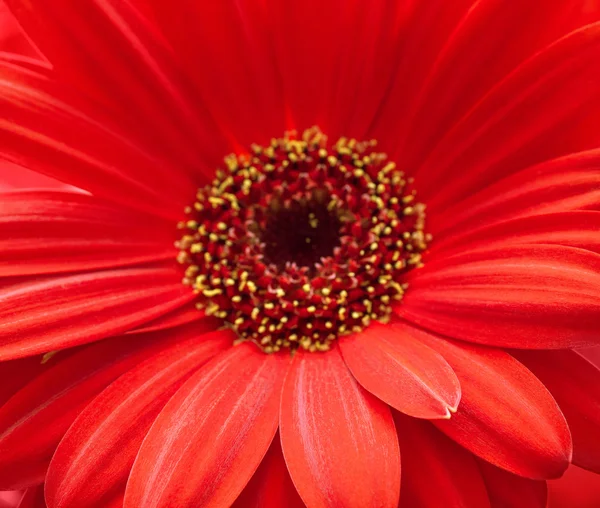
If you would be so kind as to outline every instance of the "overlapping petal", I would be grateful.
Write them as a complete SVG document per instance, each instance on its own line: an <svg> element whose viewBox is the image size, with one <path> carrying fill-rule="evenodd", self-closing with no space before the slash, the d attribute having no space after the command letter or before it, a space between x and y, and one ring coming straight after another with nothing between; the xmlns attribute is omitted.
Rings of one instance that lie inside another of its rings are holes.
<svg viewBox="0 0 600 508"><path fill-rule="evenodd" d="M430 419L449 418L452 412L456 411L460 398L460 384L448 363L434 350L420 342L418 338L407 334L393 326L373 324L361 332L345 337L340 343L340 350L349 369L361 385L382 400L398 410L410 416Z"/></svg>
<svg viewBox="0 0 600 508"><path fill-rule="evenodd" d="M573 463L581 467L600 473L600 434L598 430L600 426L600 370L577 353L573 351L517 351L512 354L522 362L544 383L558 403L568 423L573 440Z"/></svg>
<svg viewBox="0 0 600 508"><path fill-rule="evenodd" d="M287 470L281 447L279 435L276 435L268 451L254 475L234 504L232 508L304 508L305 506L297 492Z"/></svg>
<svg viewBox="0 0 600 508"><path fill-rule="evenodd" d="M148 335L134 339L115 339L100 342L63 357L64 353L60 352L49 360L50 365L16 393L0 408L0 489L21 488L37 484L42 482L54 451L63 435L80 412L97 394L118 377L141 361L163 344L154 337Z"/></svg>
<svg viewBox="0 0 600 508"><path fill-rule="evenodd" d="M402 463L403 469L400 508L436 508L443 505L459 508L481 508L490 507L486 488L476 462L471 454L438 431L429 423L416 420L394 413L402 454Z"/></svg>
<svg viewBox="0 0 600 508"><path fill-rule="evenodd" d="M20 65L0 61L0 153L2 157L29 169L34 170L98 195L175 221L180 220L183 209L192 199L197 185L193 176L171 158L160 157L124 134L122 125L108 117L102 105L92 102L68 87L47 76L47 70L41 67L35 70L27 69Z"/></svg>
<svg viewBox="0 0 600 508"><path fill-rule="evenodd" d="M596 145L599 140L594 128L581 129L579 112L600 104L600 92L595 84L600 80L600 69L595 63L600 57L600 23L594 23L581 28L560 39L525 62L498 84L451 129L428 155L427 159L419 168L416 175L419 180L420 195L427 200L430 210L440 213L450 204L507 175L532 164ZM572 131L576 131L581 138L579 142L565 143L562 138L568 139ZM587 109L585 117L588 121L592 116Z"/></svg>
<svg viewBox="0 0 600 508"><path fill-rule="evenodd" d="M232 339L231 334L223 331L206 334L203 326L191 325L175 331L172 344L133 368L114 382L91 402L75 421L61 442L53 457L46 480L46 499L49 507L95 506L103 508L115 493L124 492L127 479L139 449L145 436L156 417L177 389L205 362L218 353L231 346Z"/></svg>
<svg viewBox="0 0 600 508"><path fill-rule="evenodd" d="M175 251L173 245L174 229L168 221L162 221L152 216L136 213L91 196L83 194L45 191L35 192L22 191L1 194L2 206L0 213L0 276L18 276L80 271L137 264L146 262L173 259Z"/></svg>
<svg viewBox="0 0 600 508"><path fill-rule="evenodd" d="M442 354L455 371L461 383L462 396L458 411L448 420L435 420L435 425L455 441L476 455L502 468L524 477L536 479L555 478L560 476L568 466L572 455L571 437L565 420L558 406L544 385L527 369L507 353L500 350L455 342L404 326L409 328L408 333L417 334L422 341Z"/></svg>
<svg viewBox="0 0 600 508"><path fill-rule="evenodd" d="M410 288L397 311L402 317L440 334L488 345L528 349L544 349L574 347L597 344L600 340L599 328L600 298L600 255L586 250L552 245L532 245L506 246L446 257L437 256L429 261L424 269L413 272Z"/></svg>
<svg viewBox="0 0 600 508"><path fill-rule="evenodd" d="M306 505L313 507L337 506L358 507L370 506L397 507L400 487L400 459L397 436L389 408L359 385L350 373L337 349L317 355L300 351L296 353L285 382L281 402L280 431L284 456L293 482Z"/></svg>
<svg viewBox="0 0 600 508"><path fill-rule="evenodd" d="M59 78L96 97L109 106L111 116L127 125L127 129L149 146L160 139L159 149L163 155L170 153L182 166L199 168L206 164L207 156L224 145L218 143L219 137L211 118L199 106L175 55L137 3L109 0L73 3L68 0L59 0L51 5L42 0L10 0L6 2L28 34L52 64ZM127 103L126 112L121 108Z"/></svg>
<svg viewBox="0 0 600 508"><path fill-rule="evenodd" d="M125 496L125 507L201 506L228 506L236 499L258 467L268 449L277 430L280 389L290 358L286 355L266 356L253 345L246 343L230 349L206 364L184 384L167 404L156 420L143 443L132 470Z"/></svg>
<svg viewBox="0 0 600 508"><path fill-rule="evenodd" d="M43 353L93 341L126 331L156 318L192 300L195 296L181 282L181 276L177 268L130 268L48 278L10 285L0 290L0 361Z"/></svg>
<svg viewBox="0 0 600 508"><path fill-rule="evenodd" d="M492 507L497 508L546 508L548 495L546 482L544 481L527 479L513 474L480 460L478 464L486 486Z"/></svg>

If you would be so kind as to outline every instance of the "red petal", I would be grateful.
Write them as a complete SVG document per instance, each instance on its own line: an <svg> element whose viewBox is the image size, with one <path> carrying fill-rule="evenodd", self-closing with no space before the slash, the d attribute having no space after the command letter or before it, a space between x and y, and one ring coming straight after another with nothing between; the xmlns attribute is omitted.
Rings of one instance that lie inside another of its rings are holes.
<svg viewBox="0 0 600 508"><path fill-rule="evenodd" d="M524 61L570 31L598 18L598 13L588 7L589 17L582 15L584 0L547 0L542 10L534 1L511 3L509 7L501 0L471 2L470 7L440 50L418 95L403 112L410 126L401 159L410 167L418 166L444 134L448 132L495 85ZM441 15L439 8L431 7L431 1L427 6ZM530 28L535 21L535 29Z"/></svg>
<svg viewBox="0 0 600 508"><path fill-rule="evenodd" d="M340 348L347 366L361 385L389 405L410 416L429 419L449 418L451 413L456 411L460 398L460 384L453 371L443 357L414 337L393 325L383 325L373 324L362 332L345 337L340 342Z"/></svg>
<svg viewBox="0 0 600 508"><path fill-rule="evenodd" d="M443 214L428 214L428 228L433 234L435 239L445 240L483 226L490 226L509 219L513 219L541 214L566 212L574 210L596 208L600 205L600 189L597 184L600 179L600 150L591 150L545 162L508 176L465 199L447 208Z"/></svg>
<svg viewBox="0 0 600 508"><path fill-rule="evenodd" d="M496 86L452 128L429 154L428 158L417 172L420 194L427 202L429 211L441 212L450 204L513 172L538 162L596 145L598 140L594 130L579 132L581 119L576 116L582 110L588 120L597 116L599 93L596 83L600 80L600 67L594 64L600 59L600 22L585 26L552 44L521 65ZM582 139L568 144L561 138L568 138L574 129Z"/></svg>
<svg viewBox="0 0 600 508"><path fill-rule="evenodd" d="M147 144L161 140L156 149L164 149L163 155L169 154L180 163L191 167L200 165L205 154L213 152L217 147L218 136L212 119L197 107L198 98L190 89L173 53L157 30L134 3L111 0L96 2L74 3L69 0L58 0L50 6L43 0L8 0L7 3L28 34L53 65L54 71L64 81L75 85L111 105L107 109L114 118L121 121Z"/></svg>
<svg viewBox="0 0 600 508"><path fill-rule="evenodd" d="M50 366L19 391L0 408L0 488L21 488L42 482L52 455L61 438L82 409L110 383L162 346L162 341L157 342L157 337L148 335L135 339L116 338L88 346L63 359L61 353L49 360Z"/></svg>
<svg viewBox="0 0 600 508"><path fill-rule="evenodd" d="M69 186L46 176L24 168L12 163L5 161L0 161L0 192L5 192L20 189L43 189L66 190L77 191L77 189Z"/></svg>
<svg viewBox="0 0 600 508"><path fill-rule="evenodd" d="M455 234L440 241L436 238L430 251L436 255L445 256L491 247L500 248L506 245L525 244L550 244L567 246L586 249L595 252L600 252L600 235L595 234L600 230L600 211L572 211L566 212L524 217L462 230Z"/></svg>
<svg viewBox="0 0 600 508"><path fill-rule="evenodd" d="M542 349L574 347L597 344L600 339L598 332L600 309L600 255L576 248L541 245L506 246L463 255L448 257L432 257L424 269L413 272L411 284L401 304L396 309L399 315L419 325L441 334L469 341L504 347Z"/></svg>
<svg viewBox="0 0 600 508"><path fill-rule="evenodd" d="M298 494L289 475L282 452L279 435L276 435L267 453L256 472L241 494L232 506L236 508L304 508L304 504Z"/></svg>
<svg viewBox="0 0 600 508"><path fill-rule="evenodd" d="M51 507L94 506L107 506L107 501L120 486L124 487L141 444L156 417L174 393L199 367L213 356L231 346L233 338L230 333L222 331L202 335L202 328L188 327L177 332L174 343L154 356L133 368L114 382L91 402L75 421L61 442L53 457L46 479L46 500Z"/></svg>
<svg viewBox="0 0 600 508"><path fill-rule="evenodd" d="M494 466L484 461L479 461L480 470L486 485L491 503L494 508L546 508L547 504L547 485L545 481L533 480L527 479L510 473Z"/></svg>
<svg viewBox="0 0 600 508"><path fill-rule="evenodd" d="M456 508L489 507L488 495L475 459L471 454L438 431L428 423L405 417L395 412L394 416L401 448L403 469L401 491L401 507L437 508L441 505Z"/></svg>
<svg viewBox="0 0 600 508"><path fill-rule="evenodd" d="M303 501L310 507L333 506L364 507L370 506L397 507L400 485L400 459L397 436L389 407L360 387L351 374L337 349L325 353L297 352L285 382L282 396L280 429L283 451L290 475Z"/></svg>
<svg viewBox="0 0 600 508"><path fill-rule="evenodd" d="M80 271L134 264L156 260L173 259L175 252L173 245L173 225L142 214L136 214L89 195L71 193L41 192L16 192L2 195L2 209L0 213L0 276L17 276L22 275Z"/></svg>
<svg viewBox="0 0 600 508"><path fill-rule="evenodd" d="M3 381L0 384L0 407L11 397L34 378L49 367L50 363L43 362L43 357L39 356L33 356L16 360L0 362L0 379Z"/></svg>
<svg viewBox="0 0 600 508"><path fill-rule="evenodd" d="M224 321L214 317L205 317L204 312L196 307L196 302L192 301L187 303L168 313L139 327L129 331L128 334L136 334L168 329L193 322L201 319L207 323L211 323L214 329L221 327Z"/></svg>
<svg viewBox="0 0 600 508"><path fill-rule="evenodd" d="M228 506L236 499L260 464L276 432L281 386L289 360L288 355L265 355L253 345L246 343L230 349L204 366L190 378L167 404L154 423L139 452L128 483L125 498L125 507L189 506Z"/></svg>
<svg viewBox="0 0 600 508"><path fill-rule="evenodd" d="M177 269L157 268L131 268L118 270L66 276L59 278L43 279L6 288L0 291L0 358L4 360L52 351L104 338L128 330L158 317L194 298L193 293L180 282L181 277Z"/></svg>
<svg viewBox="0 0 600 508"><path fill-rule="evenodd" d="M164 159L127 137L117 123L106 117L105 110L86 101L63 85L53 81L41 73L0 61L0 109L4 113L0 122L0 152L4 158L19 165L88 191L95 195L175 221L180 220L185 206L191 203L199 178L189 174L171 159Z"/></svg>
<svg viewBox="0 0 600 508"><path fill-rule="evenodd" d="M544 383L558 403L568 423L573 439L573 463L579 466L600 473L600 370L575 352L566 351L516 351L513 355L522 362Z"/></svg>
<svg viewBox="0 0 600 508"><path fill-rule="evenodd" d="M522 476L538 479L554 478L562 474L570 461L572 453L571 437L565 420L556 403L544 386L531 372L508 354L503 351L455 342L441 338L405 325L408 333L417 334L423 342L442 354L455 371L461 383L462 397L458 410L450 420L436 420L435 425L450 437L469 450L489 462Z"/></svg>
<svg viewBox="0 0 600 508"><path fill-rule="evenodd" d="M25 490L23 497L19 503L18 508L46 508L46 504L44 498L44 489L42 484L38 486L29 488Z"/></svg>

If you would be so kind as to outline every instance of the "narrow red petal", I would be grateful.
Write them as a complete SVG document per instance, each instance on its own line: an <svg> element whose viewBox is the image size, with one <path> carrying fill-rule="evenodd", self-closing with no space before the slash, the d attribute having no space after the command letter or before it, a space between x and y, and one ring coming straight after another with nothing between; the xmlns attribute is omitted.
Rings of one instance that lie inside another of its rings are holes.
<svg viewBox="0 0 600 508"><path fill-rule="evenodd" d="M28 70L19 65L6 63L0 60L0 105L3 115L0 121L0 151L3 159L88 191L95 195L175 221L181 219L183 208L190 203L200 178L182 169L181 165L173 162L174 157L166 158L134 140L112 119L107 117L105 110L64 85L46 76L42 69Z"/></svg>
<svg viewBox="0 0 600 508"><path fill-rule="evenodd" d="M128 268L114 271L105 271L38 280L5 288L0 291L0 359L4 360L43 353L90 342L123 332L156 318L194 298L194 294L180 282L181 276L177 269L163 268Z"/></svg>
<svg viewBox="0 0 600 508"><path fill-rule="evenodd" d="M2 195L2 209L0 213L0 276L20 276L24 275L79 271L129 265L158 260L173 259L175 255L173 244L174 224L143 214L137 214L90 195L61 192L40 191L36 192L15 192Z"/></svg>
<svg viewBox="0 0 600 508"><path fill-rule="evenodd" d="M444 356L457 375L461 384L462 396L458 411L448 420L433 421L437 427L468 450L491 463L519 475L535 479L558 478L565 470L571 460L572 452L571 438L567 424L558 406L544 385L527 369L507 353L499 350L451 341L405 325L398 325L407 327L407 333L418 334L421 340Z"/></svg>
<svg viewBox="0 0 600 508"><path fill-rule="evenodd" d="M51 358L47 369L22 388L0 408L0 488L22 488L42 482L54 451L64 434L77 416L96 395L117 378L158 349L164 347L160 337L148 334L134 339L115 338L84 347L63 358L62 352Z"/></svg>
<svg viewBox="0 0 600 508"><path fill-rule="evenodd" d="M524 217L511 220L506 220L473 228L466 228L451 236L447 236L441 240L436 238L430 250L431 255L447 256L490 247L499 248L507 245L526 244L550 244L567 246L586 249L595 252L600 252L600 239L596 232L600 230L600 211L575 211L554 213Z"/></svg>
<svg viewBox="0 0 600 508"><path fill-rule="evenodd" d="M195 301L185 303L172 311L164 315L126 333L131 334L136 334L168 329L193 322L201 319L206 322L208 326L212 325L214 329L222 327L222 321L212 316L206 317L201 309L198 309Z"/></svg>
<svg viewBox="0 0 600 508"><path fill-rule="evenodd" d="M231 348L205 365L183 385L159 415L143 443L132 470L126 489L125 507L161 507L167 504L175 506L228 506L237 498L256 470L269 447L277 429L281 386L289 361L289 355L265 355L254 345L246 343Z"/></svg>
<svg viewBox="0 0 600 508"><path fill-rule="evenodd" d="M476 462L471 454L438 431L429 423L416 420L394 413L402 454L402 463L403 467L400 508L437 508L441 505L455 508L481 508L490 507L487 491Z"/></svg>
<svg viewBox="0 0 600 508"><path fill-rule="evenodd" d="M597 184L600 178L600 150L596 149L574 154L545 162L504 177L495 183L448 207L443 214L428 214L428 228L435 238L443 241L483 226L490 226L507 220L536 215L598 208L600 204L600 190Z"/></svg>
<svg viewBox="0 0 600 508"><path fill-rule="evenodd" d="M234 508L304 508L305 506L298 494L289 475L280 444L280 436L276 435L268 451L255 474L232 506Z"/></svg>
<svg viewBox="0 0 600 508"><path fill-rule="evenodd" d="M46 479L46 499L50 507L95 506L105 506L115 490L125 485L142 442L152 424L164 406L181 385L203 364L218 353L231 346L233 338L229 333L222 331L204 335L202 327L188 326L178 331L171 345L133 368L114 382L94 399L78 417L63 438L53 457Z"/></svg>
<svg viewBox="0 0 600 508"><path fill-rule="evenodd" d="M400 459L397 436L389 407L367 392L355 381L336 348L328 352L316 354L300 351L296 353L282 393L280 430L284 456L293 481L305 504L312 507L338 506L357 507L375 506L397 507L400 485Z"/></svg>
<svg viewBox="0 0 600 508"><path fill-rule="evenodd" d="M219 143L212 119L197 108L197 97L190 88L175 56L158 30L144 15L138 3L107 0L100 2L74 3L68 0L57 0L51 6L42 0L8 0L7 4L31 38L53 65L54 71L62 80L75 85L109 105L108 111L148 144L161 140L158 149L163 149L182 165L200 165L204 155L213 151Z"/></svg>
<svg viewBox="0 0 600 508"><path fill-rule="evenodd" d="M412 272L410 286L401 304L396 309L399 315L437 333L469 341L503 347L538 349L578 347L597 344L600 340L598 332L598 316L600 312L600 255L577 248L538 244L533 245L493 247L475 252L446 257L432 256L423 269Z"/></svg>
<svg viewBox="0 0 600 508"><path fill-rule="evenodd" d="M579 129L577 113L586 110L586 118L595 117L600 97L596 84L600 78L600 69L595 63L600 57L600 23L593 23L573 32L550 45L520 66L497 85L452 128L429 154L427 159L417 172L417 178L422 177L418 191L427 200L430 211L441 212L448 205L511 173L535 163L586 148L586 137L591 146L595 146L598 140L593 131L580 133L581 140L566 146L563 137L568 139L571 130ZM555 136L559 142L551 142Z"/></svg>
<svg viewBox="0 0 600 508"><path fill-rule="evenodd" d="M497 508L546 508L548 495L546 481L532 480L515 475L494 466L484 461L479 460L479 467L485 483L488 492L492 507Z"/></svg>
<svg viewBox="0 0 600 508"><path fill-rule="evenodd" d="M46 505L44 497L44 489L42 485L37 486L26 489L22 498L17 508L46 508Z"/></svg>
<svg viewBox="0 0 600 508"><path fill-rule="evenodd" d="M573 438L573 463L581 467L600 473L600 434L598 430L600 426L600 370L577 353L573 351L517 351L512 354L522 362L544 383L558 403L566 419Z"/></svg>
<svg viewBox="0 0 600 508"><path fill-rule="evenodd" d="M419 341L418 338L405 333L394 325L386 325L372 324L362 332L345 337L340 342L340 350L349 369L361 385L389 405L410 416L430 419L447 418L457 409L460 398L460 384L452 369L441 355Z"/></svg>

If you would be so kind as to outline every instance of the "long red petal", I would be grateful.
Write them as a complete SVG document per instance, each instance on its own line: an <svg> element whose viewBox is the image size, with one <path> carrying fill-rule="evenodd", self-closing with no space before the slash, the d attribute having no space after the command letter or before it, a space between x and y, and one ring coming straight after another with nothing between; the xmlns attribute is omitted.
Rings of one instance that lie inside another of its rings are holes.
<svg viewBox="0 0 600 508"><path fill-rule="evenodd" d="M587 119L594 119L600 103L600 92L595 85L600 79L600 68L595 64L600 58L600 23L594 23L581 28L555 42L524 63L497 85L452 128L429 154L426 161L417 172L420 195L427 200L429 210L441 213L449 203L455 202L507 175L535 163L596 145L599 138L593 129L580 132L578 113L584 111ZM580 134L581 140L565 145L563 138L568 138L573 129Z"/></svg>
<svg viewBox="0 0 600 508"><path fill-rule="evenodd" d="M600 473L600 434L598 430L600 426L600 370L577 353L573 351L517 351L512 354L522 362L544 383L558 403L566 419L573 438L573 463L581 467Z"/></svg>
<svg viewBox="0 0 600 508"><path fill-rule="evenodd" d="M102 507L119 487L124 488L140 446L150 427L164 406L181 385L205 362L231 345L233 338L228 332L220 331L203 335L198 326L189 326L177 333L173 344L127 372L96 397L78 417L64 437L54 455L46 479L46 499L50 507L94 506Z"/></svg>
<svg viewBox="0 0 600 508"><path fill-rule="evenodd" d="M82 409L100 392L115 379L164 345L160 338L149 334L138 338L119 338L107 340L85 347L65 358L61 358L61 352L49 360L50 366L20 390L0 408L0 488L22 488L42 482L52 455L61 438Z"/></svg>
<svg viewBox="0 0 600 508"><path fill-rule="evenodd" d="M88 101L62 84L54 81L39 70L30 70L0 60L0 153L2 158L110 200L176 221L181 219L184 207L191 203L198 183L202 181L198 174L191 174L173 161L173 156L169 159L140 144L122 131L121 125L106 116L103 108Z"/></svg>
<svg viewBox="0 0 600 508"><path fill-rule="evenodd" d="M383 325L373 324L362 332L345 337L340 342L340 350L349 369L361 385L389 405L410 416L430 419L449 418L451 413L456 411L460 398L460 384L452 369L441 355L419 341L418 338L404 333L394 325Z"/></svg>
<svg viewBox="0 0 600 508"><path fill-rule="evenodd" d="M144 15L139 3L110 0L74 3L68 0L57 0L51 6L42 0L10 0L6 2L28 34L52 64L55 72L61 79L75 85L110 105L110 113L125 124L148 144L160 138L159 145L182 165L194 166L202 164L204 156L213 152L219 143L219 137L211 118L198 107L197 97L186 81L184 72L178 64L177 59L158 30Z"/></svg>
<svg viewBox="0 0 600 508"><path fill-rule="evenodd" d="M506 245L525 244L550 244L567 246L586 249L595 252L600 252L600 239L596 232L600 230L600 211L585 210L530 216L500 222L470 229L466 228L451 236L447 236L441 242L437 237L430 251L434 255L446 256L491 247L500 248Z"/></svg>
<svg viewBox="0 0 600 508"><path fill-rule="evenodd" d="M507 353L499 350L451 341L405 325L398 325L407 327L407 333L417 334L423 342L442 354L455 371L461 383L462 396L458 411L448 420L434 420L435 425L450 437L475 454L496 465L519 475L536 479L542 479L559 477L569 464L572 454L571 437L564 417L551 395L541 382L526 368Z"/></svg>
<svg viewBox="0 0 600 508"><path fill-rule="evenodd" d="M61 192L17 192L2 194L2 208L0 212L0 276L13 276L78 271L128 265L157 260L174 259L175 251L173 245L174 229L173 225L143 214L136 214L89 195Z"/></svg>
<svg viewBox="0 0 600 508"><path fill-rule="evenodd" d="M4 360L48 352L104 338L128 330L162 315L192 299L194 295L180 281L180 275L177 269L163 268L128 268L114 271L105 271L39 280L7 287L0 291L0 359Z"/></svg>
<svg viewBox="0 0 600 508"><path fill-rule="evenodd" d="M287 468L282 452L279 435L276 435L268 451L255 474L232 506L234 508L304 508L305 506L298 494L290 477Z"/></svg>
<svg viewBox="0 0 600 508"><path fill-rule="evenodd" d="M479 467L488 491L489 496L492 508L546 508L548 495L546 481L532 480L515 475L494 466L484 461L478 460Z"/></svg>
<svg viewBox="0 0 600 508"><path fill-rule="evenodd" d="M507 220L542 214L558 213L576 210L597 209L600 205L600 190L597 184L600 178L600 150L596 149L574 154L545 162L504 177L495 183L447 208L443 214L428 214L427 227L435 239L443 241L481 227L493 225Z"/></svg>
<svg viewBox="0 0 600 508"><path fill-rule="evenodd" d="M247 343L231 348L208 363L189 379L168 403L158 417L143 443L132 470L125 494L125 507L200 506L228 506L236 499L258 467L269 447L277 428L281 387L290 358L286 355L265 355L253 345Z"/></svg>
<svg viewBox="0 0 600 508"><path fill-rule="evenodd" d="M314 354L301 351L296 353L282 392L280 430L284 456L293 481L304 502L311 507L339 506L352 507L381 506L397 507L400 487L400 459L397 436L389 407L367 392L355 381L336 348L326 353Z"/></svg>
<svg viewBox="0 0 600 508"><path fill-rule="evenodd" d="M490 506L486 489L475 459L471 454L438 431L429 423L416 420L394 413L402 454L403 473L402 478L400 507L438 508L441 504L455 508L484 508Z"/></svg>
<svg viewBox="0 0 600 508"><path fill-rule="evenodd" d="M433 255L423 269L411 272L411 281L405 297L396 310L399 315L437 333L474 342L503 347L538 349L566 348L597 344L600 340L598 329L600 322L600 255L581 249L551 245L533 245L493 247L476 252L445 257Z"/></svg>

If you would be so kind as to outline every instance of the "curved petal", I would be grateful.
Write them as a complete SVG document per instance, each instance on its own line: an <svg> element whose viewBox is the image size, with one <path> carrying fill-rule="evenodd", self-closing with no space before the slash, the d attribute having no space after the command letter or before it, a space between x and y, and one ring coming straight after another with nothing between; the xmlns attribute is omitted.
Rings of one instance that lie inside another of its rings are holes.
<svg viewBox="0 0 600 508"><path fill-rule="evenodd" d="M0 154L4 159L108 199L176 221L181 219L184 207L192 202L199 181L171 160L160 157L123 134L121 126L106 116L101 106L91 105L76 93L41 73L13 64L0 61Z"/></svg>
<svg viewBox="0 0 600 508"><path fill-rule="evenodd" d="M351 508L368 506L397 507L400 487L400 459L397 436L389 407L359 386L346 366L338 350L334 348L330 352L316 354L297 351L285 381L281 402L280 432L284 457L294 484L305 504L311 507L342 506Z"/></svg>
<svg viewBox="0 0 600 508"><path fill-rule="evenodd" d="M451 413L456 411L460 398L460 384L452 369L441 355L419 341L417 337L405 334L394 325L372 324L360 333L341 338L339 345L346 364L354 376L363 387L394 408L410 416L429 419L450 418Z"/></svg>
<svg viewBox="0 0 600 508"><path fill-rule="evenodd" d="M501 248L506 245L525 244L547 244L560 245L586 249L600 254L600 237L597 233L600 229L600 211L585 211L581 210L523 217L483 226L479 228L465 229L450 237L446 236L441 242L436 239L430 250L435 255L445 256L485 248Z"/></svg>
<svg viewBox="0 0 600 508"><path fill-rule="evenodd" d="M520 66L496 86L447 133L416 172L421 196L426 199L431 210L441 212L448 205L515 171L541 161L597 145L598 139L594 128L581 129L579 113L584 110L586 120L595 120L600 102L600 93L596 84L600 79L600 69L596 64L600 56L600 23L593 23L577 30L553 43ZM576 131L582 139L568 144L562 139L570 136L572 131Z"/></svg>
<svg viewBox="0 0 600 508"><path fill-rule="evenodd" d="M458 411L448 420L435 420L434 424L447 435L473 453L493 464L519 475L535 479L558 478L566 469L571 459L572 449L571 437L565 419L553 398L541 382L527 369L507 353L499 350L451 341L402 324L407 333L418 335L421 341L441 353L455 371L461 383L462 396Z"/></svg>
<svg viewBox="0 0 600 508"><path fill-rule="evenodd" d="M0 359L4 360L48 352L90 342L123 332L156 318L194 298L193 293L181 283L179 270L170 268L128 268L112 271L104 271L46 279L23 283L0 290Z"/></svg>
<svg viewBox="0 0 600 508"><path fill-rule="evenodd" d="M548 495L546 481L532 480L515 475L494 466L484 461L478 460L479 467L485 483L488 492L492 507L497 508L546 508Z"/></svg>
<svg viewBox="0 0 600 508"><path fill-rule="evenodd" d="M437 333L469 341L490 345L523 349L547 349L577 347L596 344L600 341L599 325L600 305L600 255L576 248L540 244L494 248L448 257L432 256L423 269L412 272L410 286L396 312L402 317Z"/></svg>
<svg viewBox="0 0 600 508"><path fill-rule="evenodd" d="M129 334L136 334L168 329L193 322L201 319L211 324L215 330L223 325L223 321L213 316L207 317L202 310L197 308L197 302L192 301L183 304L179 307L164 315L141 326L127 332Z"/></svg>
<svg viewBox="0 0 600 508"><path fill-rule="evenodd" d="M176 252L173 246L174 228L170 224L142 214L137 214L92 196L75 193L43 191L2 193L2 208L0 212L0 276L13 276L80 271L128 265L164 259L174 259Z"/></svg>
<svg viewBox="0 0 600 508"><path fill-rule="evenodd" d="M429 423L416 420L394 413L402 455L403 467L400 508L436 508L442 505L455 508L490 508L486 488L475 460L471 454L438 431Z"/></svg>
<svg viewBox="0 0 600 508"><path fill-rule="evenodd" d="M576 210L600 208L600 189L597 184L600 179L600 148L566 156L529 167L514 174L508 175L482 190L448 207L443 214L428 214L427 227L436 240L444 241L483 226L490 226L508 220L543 214L566 212Z"/></svg>
<svg viewBox="0 0 600 508"><path fill-rule="evenodd" d="M94 399L77 418L61 441L52 459L46 479L46 501L50 507L70 507L74 506L105 507L115 491L125 490L126 482L142 442L152 424L164 406L181 385L205 362L230 346L234 338L228 332L222 331L207 334L202 326L188 326L177 331L171 345L130 370L110 385Z"/></svg>
<svg viewBox="0 0 600 508"><path fill-rule="evenodd" d="M549 0L544 3L544 9L540 9L537 0L527 0L507 4L505 0L480 0L474 1L438 53L418 94L403 113L407 117L410 127L406 138L398 150L406 167L417 167L441 138L495 85L524 61L565 34L575 29L599 18L599 13L590 8L586 0ZM392 110L387 115L397 114L397 110ZM583 10L591 11L588 17ZM530 28L535 23L535 29Z"/></svg>
<svg viewBox="0 0 600 508"><path fill-rule="evenodd" d="M3 381L0 384L0 407L17 392L34 378L49 367L49 363L44 361L43 356L33 356L14 360L0 362L0 379Z"/></svg>
<svg viewBox="0 0 600 508"><path fill-rule="evenodd" d="M147 335L136 338L119 338L107 340L85 347L64 358L62 352L50 359L48 368L22 388L0 408L0 488L23 488L43 482L48 465L57 445L75 418L88 403L109 384L155 351L164 346L157 336Z"/></svg>
<svg viewBox="0 0 600 508"><path fill-rule="evenodd" d="M46 508L46 505L44 497L44 489L42 485L37 486L26 489L22 498L17 508Z"/></svg>
<svg viewBox="0 0 600 508"><path fill-rule="evenodd" d="M527 366L546 386L556 400L565 416L573 439L573 463L581 467L600 473L600 434L598 430L600 426L600 370L577 353L573 351L516 351L512 354Z"/></svg>
<svg viewBox="0 0 600 508"><path fill-rule="evenodd" d="M232 508L301 508L305 507L294 486L287 470L281 447L279 435L276 435L268 451L255 474L232 506Z"/></svg>
<svg viewBox="0 0 600 508"><path fill-rule="evenodd" d="M97 97L104 103L109 104L112 115L124 124L147 144L160 140L160 147L180 164L190 167L203 165L203 155L212 153L219 140L211 118L198 105L197 97L192 91L176 58L157 29L144 14L138 3L109 0L74 3L68 0L58 0L51 5L42 0L7 0L7 4L31 38L53 65L54 71L60 78Z"/></svg>
<svg viewBox="0 0 600 508"><path fill-rule="evenodd" d="M266 355L251 344L244 343L223 353L205 365L184 384L167 404L154 423L143 443L135 462L127 485L124 507L198 506L228 506L236 499L260 464L277 430L280 390L289 360L286 355Z"/></svg>

